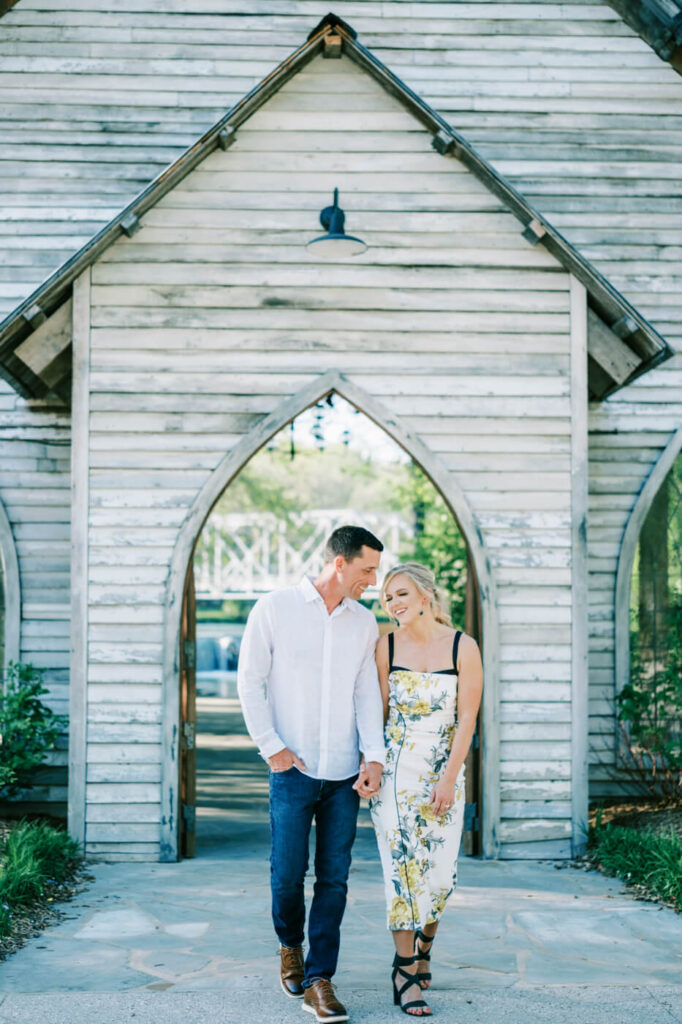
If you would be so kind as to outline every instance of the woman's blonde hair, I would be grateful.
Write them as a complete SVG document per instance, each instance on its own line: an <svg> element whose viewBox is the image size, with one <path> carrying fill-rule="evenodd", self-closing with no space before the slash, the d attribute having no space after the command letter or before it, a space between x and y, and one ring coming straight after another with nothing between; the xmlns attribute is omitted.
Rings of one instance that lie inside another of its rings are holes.
<svg viewBox="0 0 682 1024"><path fill-rule="evenodd" d="M446 592L438 586L433 572L427 567L420 563L414 562L407 562L396 565L387 572L383 581L380 596L380 602L383 609L387 611L385 601L386 590L390 580L399 575L405 575L414 583L420 593L429 597L431 610L436 621L447 626L453 626L448 610L448 598Z"/></svg>

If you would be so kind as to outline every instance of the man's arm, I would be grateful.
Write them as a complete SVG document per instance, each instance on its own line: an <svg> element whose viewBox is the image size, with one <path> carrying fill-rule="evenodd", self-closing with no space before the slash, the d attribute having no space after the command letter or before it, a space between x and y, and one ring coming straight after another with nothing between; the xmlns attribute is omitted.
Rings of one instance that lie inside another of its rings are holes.
<svg viewBox="0 0 682 1024"><path fill-rule="evenodd" d="M275 729L270 705L268 699L268 681L272 664L273 638L269 610L263 601L258 601L249 615L241 644L238 665L238 690L245 722L249 733L256 744L262 757L267 760L282 750L285 746Z"/></svg>

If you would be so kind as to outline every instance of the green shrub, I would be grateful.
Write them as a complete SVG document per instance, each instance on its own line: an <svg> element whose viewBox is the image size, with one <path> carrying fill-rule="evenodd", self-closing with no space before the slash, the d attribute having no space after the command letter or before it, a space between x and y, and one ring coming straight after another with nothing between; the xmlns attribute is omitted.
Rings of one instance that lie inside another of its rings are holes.
<svg viewBox="0 0 682 1024"><path fill-rule="evenodd" d="M22 905L42 895L45 880L60 882L70 875L78 861L78 844L63 831L42 822L30 822L22 821L11 830L0 852L0 901L10 905Z"/></svg>
<svg viewBox="0 0 682 1024"><path fill-rule="evenodd" d="M46 823L21 821L13 827L0 847L0 938L11 933L13 912L32 903L43 895L47 884L63 882L72 875L81 860L78 845L65 831L52 827Z"/></svg>
<svg viewBox="0 0 682 1024"><path fill-rule="evenodd" d="M35 772L43 762L47 752L55 747L56 741L66 722L65 717L54 714L40 699L48 692L42 684L42 673L29 664L10 663L5 675L0 697L0 798L13 796L22 788L29 787Z"/></svg>
<svg viewBox="0 0 682 1024"><path fill-rule="evenodd" d="M590 830L589 843L591 858L605 873L642 887L646 894L673 904L677 910L682 910L682 837L671 828L667 831L655 832L650 829L640 830L635 828L611 824L603 825L599 813L595 826Z"/></svg>

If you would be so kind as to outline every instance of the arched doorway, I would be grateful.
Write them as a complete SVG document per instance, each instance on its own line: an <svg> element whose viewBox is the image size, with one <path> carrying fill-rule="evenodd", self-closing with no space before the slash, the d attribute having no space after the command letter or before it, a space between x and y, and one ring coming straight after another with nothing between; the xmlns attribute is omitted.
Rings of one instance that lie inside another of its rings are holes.
<svg viewBox="0 0 682 1024"><path fill-rule="evenodd" d="M657 783L648 765L662 753L664 769L671 750L678 746L682 722L680 715L679 681L682 671L682 431L681 427L672 438L651 472L635 504L624 533L618 567L616 591L616 696L625 723L618 722L615 748L619 755L614 774L628 795L667 795L667 786L676 792L677 784L659 770Z"/></svg>
<svg viewBox="0 0 682 1024"><path fill-rule="evenodd" d="M167 589L164 660L164 749L162 783L162 860L175 860L179 853L179 839L182 816L179 777L187 778L187 757L182 768L183 732L190 733L190 744L185 743L185 753L193 757L191 720L181 717L181 678L184 686L192 685L193 663L181 626L191 624L192 616L186 614L185 606L189 593L188 570L201 529L220 495L256 452L302 411L333 393L343 398L385 431L421 469L438 490L466 540L475 588L470 588L468 603L470 618L469 628L487 638L483 644L484 670L486 674L486 693L483 706L481 735L486 747L486 756L482 764L480 785L481 851L484 856L495 856L497 851L497 823L499 815L497 709L497 643L496 612L492 577L480 534L462 491L447 470L422 442L403 427L380 403L337 373L333 372L322 376L285 402L237 446L220 464L198 496L180 532L174 553ZM191 822L193 812L189 809L185 818Z"/></svg>

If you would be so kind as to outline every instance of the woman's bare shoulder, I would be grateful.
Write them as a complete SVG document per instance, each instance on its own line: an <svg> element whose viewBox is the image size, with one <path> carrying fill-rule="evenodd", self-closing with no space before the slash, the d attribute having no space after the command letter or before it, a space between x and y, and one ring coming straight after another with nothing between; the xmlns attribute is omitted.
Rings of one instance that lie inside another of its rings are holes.
<svg viewBox="0 0 682 1024"><path fill-rule="evenodd" d="M378 655L388 655L388 634L384 634L379 637L376 646L376 651Z"/></svg>

